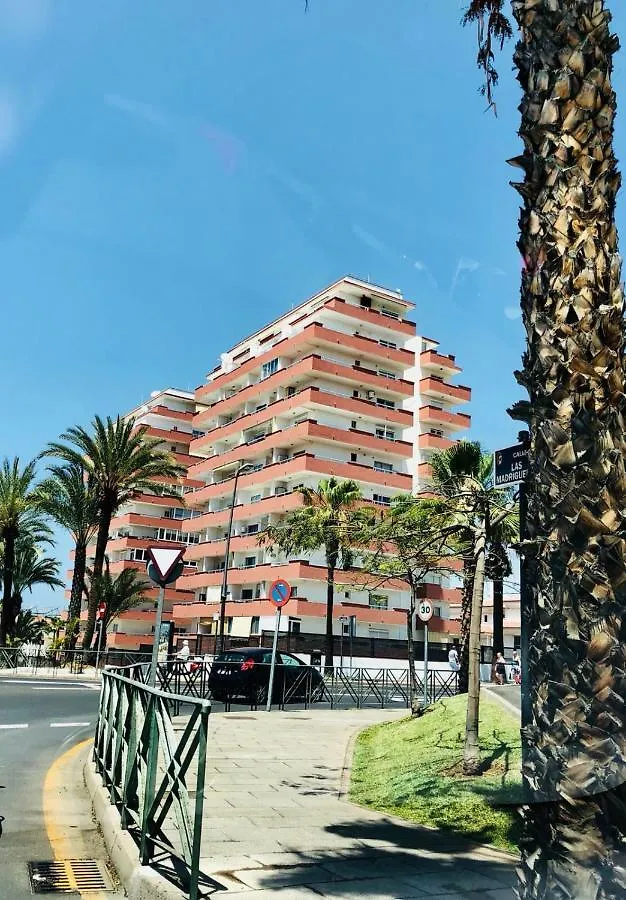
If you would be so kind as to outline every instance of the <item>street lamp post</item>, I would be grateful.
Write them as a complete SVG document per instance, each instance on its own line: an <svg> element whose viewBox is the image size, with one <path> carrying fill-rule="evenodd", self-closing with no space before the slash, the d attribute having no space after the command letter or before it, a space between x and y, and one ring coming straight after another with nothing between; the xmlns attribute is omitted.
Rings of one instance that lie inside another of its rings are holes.
<svg viewBox="0 0 626 900"><path fill-rule="evenodd" d="M239 476L254 468L251 464L239 465L235 473L226 540L224 567L220 596L220 609L217 654L223 653L225 648L225 620L226 604L228 588L228 579L230 544L237 487Z"/></svg>
<svg viewBox="0 0 626 900"><path fill-rule="evenodd" d="M339 617L340 627L340 668L343 669L343 651L344 631L345 623L349 622L349 617L344 615Z"/></svg>

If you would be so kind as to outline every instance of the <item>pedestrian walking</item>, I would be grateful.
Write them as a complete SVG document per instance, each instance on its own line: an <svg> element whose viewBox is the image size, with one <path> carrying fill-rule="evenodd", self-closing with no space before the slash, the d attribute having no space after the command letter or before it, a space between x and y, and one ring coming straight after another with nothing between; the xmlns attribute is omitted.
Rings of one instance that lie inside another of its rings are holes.
<svg viewBox="0 0 626 900"><path fill-rule="evenodd" d="M521 662L519 652L516 650L513 655L513 659L512 674L514 683L518 685L521 684Z"/></svg>
<svg viewBox="0 0 626 900"><path fill-rule="evenodd" d="M457 647L454 644L449 651L448 656L448 660L450 668L454 672L458 672L460 669L460 664Z"/></svg>
<svg viewBox="0 0 626 900"><path fill-rule="evenodd" d="M506 683L506 665L505 660L501 652L498 652L496 656L495 667L495 671L497 684L502 685Z"/></svg>

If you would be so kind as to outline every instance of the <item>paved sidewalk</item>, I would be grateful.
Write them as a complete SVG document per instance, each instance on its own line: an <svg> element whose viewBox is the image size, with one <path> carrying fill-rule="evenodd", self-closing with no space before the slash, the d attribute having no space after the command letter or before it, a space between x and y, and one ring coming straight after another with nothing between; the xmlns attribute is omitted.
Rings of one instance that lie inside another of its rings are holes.
<svg viewBox="0 0 626 900"><path fill-rule="evenodd" d="M421 897L455 900L468 897L483 900L513 898L514 860L510 855L476 845L360 808L344 799L348 780L346 761L354 734L367 725L400 717L401 713L377 710L314 710L266 713L245 711L211 715L201 869L228 887L227 895L236 900L331 898L369 898L387 900Z"/></svg>

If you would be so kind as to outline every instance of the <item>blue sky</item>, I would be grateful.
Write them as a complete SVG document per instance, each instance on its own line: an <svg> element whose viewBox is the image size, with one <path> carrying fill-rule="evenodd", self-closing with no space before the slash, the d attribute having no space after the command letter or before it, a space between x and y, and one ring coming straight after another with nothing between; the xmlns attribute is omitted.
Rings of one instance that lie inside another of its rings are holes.
<svg viewBox="0 0 626 900"><path fill-rule="evenodd" d="M416 302L418 328L457 356L464 369L461 381L473 387L473 436L492 448L513 441L517 428L504 411L520 394L511 373L519 363L523 337L517 311L520 265L515 243L518 205L506 159L516 155L519 92L511 70L512 44L501 53L497 119L486 111L475 63L475 32L459 25L464 4L457 0L313 0L306 15L301 0L123 0L0 0L0 266L3 301L0 413L0 453L30 459L67 426L133 408L154 389L170 386L191 389L202 382L224 348L343 274L350 272L397 289ZM621 54L614 82L619 95L626 97L626 57ZM626 10L614 1L615 29L626 41ZM622 115L617 119L617 152L621 156L626 126ZM37 593L34 605L59 605L63 598ZM62 538L57 549L64 558L70 543Z"/></svg>

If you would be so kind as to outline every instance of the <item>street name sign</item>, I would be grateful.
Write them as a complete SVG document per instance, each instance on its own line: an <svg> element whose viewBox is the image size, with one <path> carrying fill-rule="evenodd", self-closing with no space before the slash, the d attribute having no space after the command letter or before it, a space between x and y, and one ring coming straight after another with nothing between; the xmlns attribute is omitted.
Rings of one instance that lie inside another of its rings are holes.
<svg viewBox="0 0 626 900"><path fill-rule="evenodd" d="M498 450L494 454L494 487L504 487L523 482L527 477L529 470L529 449L527 444L518 444Z"/></svg>

